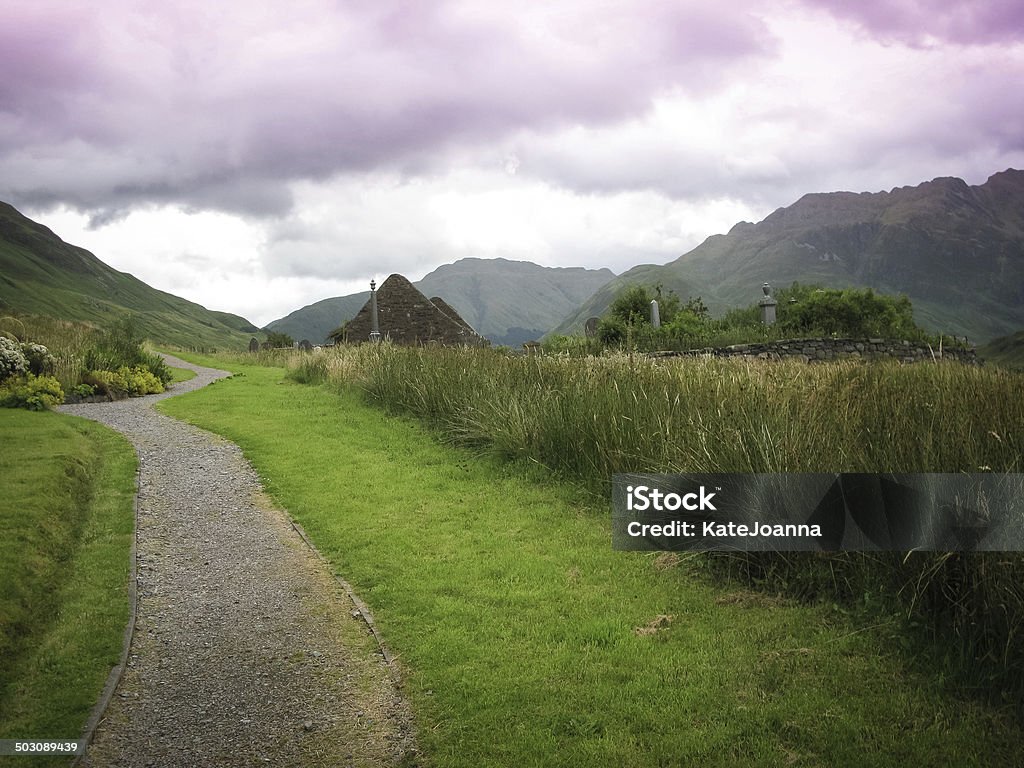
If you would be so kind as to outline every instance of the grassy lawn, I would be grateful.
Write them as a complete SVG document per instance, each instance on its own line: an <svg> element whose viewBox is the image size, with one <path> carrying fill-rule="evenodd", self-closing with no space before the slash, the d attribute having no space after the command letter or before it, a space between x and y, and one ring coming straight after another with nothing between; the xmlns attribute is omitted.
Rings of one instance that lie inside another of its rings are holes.
<svg viewBox="0 0 1024 768"><path fill-rule="evenodd" d="M416 423L369 408L357 392L297 385L283 380L283 369L204 361L244 374L160 404L159 409L234 439L258 469L269 492L304 526L319 548L371 606L384 635L404 666L407 691L418 716L421 743L431 763L445 766L578 765L894 765L1017 765L1022 734L1015 726L981 705L949 699L936 675L914 666L897 650L900 636L895 625L860 627L835 607L802 605L708 582L697 559L611 551L609 509L522 463L503 463L444 445Z"/></svg>
<svg viewBox="0 0 1024 768"><path fill-rule="evenodd" d="M195 377L196 373L191 370L169 366L172 374L172 384L189 380Z"/></svg>
<svg viewBox="0 0 1024 768"><path fill-rule="evenodd" d="M0 506L0 738L77 738L112 668L120 659L123 634L128 618L127 588L130 550L134 526L133 502L137 461L130 444L116 432L83 419L46 412L0 409L0 476L4 477Z"/></svg>

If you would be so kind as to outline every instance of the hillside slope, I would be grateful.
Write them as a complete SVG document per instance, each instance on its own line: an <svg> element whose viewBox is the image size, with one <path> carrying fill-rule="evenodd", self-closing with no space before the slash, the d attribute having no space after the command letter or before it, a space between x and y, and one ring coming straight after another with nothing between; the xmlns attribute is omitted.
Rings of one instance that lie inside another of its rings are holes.
<svg viewBox="0 0 1024 768"><path fill-rule="evenodd" d="M104 325L120 314L131 312L145 335L155 342L188 347L243 348L257 328L244 318L229 313L212 311L192 302L153 288L129 274L115 270L84 249L66 243L46 227L25 217L9 204L0 202L0 312L16 311Z"/></svg>
<svg viewBox="0 0 1024 768"><path fill-rule="evenodd" d="M913 302L917 321L932 330L967 336L979 342L1024 328L1024 172L1011 169L991 176L985 184L972 186L957 178L939 178L915 186L874 193L838 192L806 195L791 206L779 209L757 224L740 222L728 234L712 236L696 248L663 267L639 266L617 278L619 285L635 282L656 283L690 282L713 310L749 305L760 296L760 285L766 281L781 288L795 281L838 287L869 286L886 293L906 293ZM584 316L601 314L608 306L608 295L595 296L558 327L565 329Z"/></svg>
<svg viewBox="0 0 1024 768"><path fill-rule="evenodd" d="M1017 333L993 339L978 349L978 354L986 363L993 363L1008 368L1024 371L1024 330Z"/></svg>

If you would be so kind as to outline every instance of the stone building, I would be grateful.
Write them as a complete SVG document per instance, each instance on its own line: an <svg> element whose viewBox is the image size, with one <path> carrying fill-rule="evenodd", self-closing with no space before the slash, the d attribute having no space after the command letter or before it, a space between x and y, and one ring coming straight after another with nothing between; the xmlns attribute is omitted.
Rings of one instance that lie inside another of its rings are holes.
<svg viewBox="0 0 1024 768"><path fill-rule="evenodd" d="M381 338L403 345L424 345L428 344L481 346L487 343L451 306L439 298L429 299L401 274L391 274L376 291L379 330ZM337 342L356 343L369 341L372 328L372 296L352 319L330 334L330 338Z"/></svg>

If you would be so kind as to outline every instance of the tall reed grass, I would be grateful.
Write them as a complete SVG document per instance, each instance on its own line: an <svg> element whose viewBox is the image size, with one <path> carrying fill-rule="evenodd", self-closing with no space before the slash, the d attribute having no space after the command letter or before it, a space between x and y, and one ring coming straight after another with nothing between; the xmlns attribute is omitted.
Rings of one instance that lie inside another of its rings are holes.
<svg viewBox="0 0 1024 768"><path fill-rule="evenodd" d="M0 316L0 331L6 331L14 334L22 341L34 342L46 346L55 359L54 375L65 392L70 392L80 381L86 354L95 342L98 332L96 328L86 323L61 320L46 316L34 315Z"/></svg>
<svg viewBox="0 0 1024 768"><path fill-rule="evenodd" d="M598 493L605 493L615 472L1024 472L1024 377L1007 371L951 363L903 365L893 362L844 361L824 364L704 358L654 360L624 353L597 357L513 356L490 350L396 348L383 343L291 357L291 376L301 381L358 385L381 406L422 417L451 440L510 458L534 460ZM708 555L711 566L752 582L810 597L898 605L908 619L930 635L957 674L996 697L1024 707L1024 557L1018 554L882 553Z"/></svg>

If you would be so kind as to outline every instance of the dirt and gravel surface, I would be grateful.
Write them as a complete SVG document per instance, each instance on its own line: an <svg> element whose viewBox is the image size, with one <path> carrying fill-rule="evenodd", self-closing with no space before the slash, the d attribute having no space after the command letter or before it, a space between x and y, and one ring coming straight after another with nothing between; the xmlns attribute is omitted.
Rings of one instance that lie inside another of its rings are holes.
<svg viewBox="0 0 1024 768"><path fill-rule="evenodd" d="M235 444L154 411L153 401L202 387L229 374L169 358L172 365L197 371L197 376L163 394L115 402L63 406L61 411L97 420L125 434L137 450L141 462L137 533L137 619L126 668L82 766L282 766L417 765L411 716L375 640L349 596L262 491L258 478Z"/></svg>

